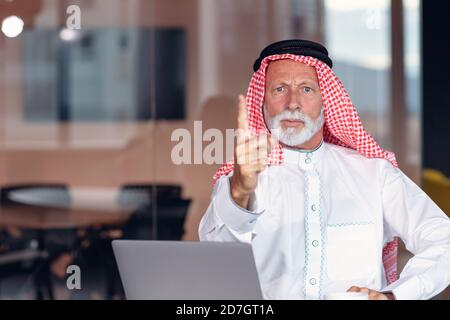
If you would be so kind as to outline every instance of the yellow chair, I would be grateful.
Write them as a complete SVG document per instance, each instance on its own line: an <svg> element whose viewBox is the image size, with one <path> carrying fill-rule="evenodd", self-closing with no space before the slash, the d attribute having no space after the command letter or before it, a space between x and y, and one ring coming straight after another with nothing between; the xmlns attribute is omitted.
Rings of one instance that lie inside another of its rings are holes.
<svg viewBox="0 0 450 320"><path fill-rule="evenodd" d="M444 212L450 217L450 179L446 177L443 173L437 170L431 169L423 169L423 189Z"/></svg>

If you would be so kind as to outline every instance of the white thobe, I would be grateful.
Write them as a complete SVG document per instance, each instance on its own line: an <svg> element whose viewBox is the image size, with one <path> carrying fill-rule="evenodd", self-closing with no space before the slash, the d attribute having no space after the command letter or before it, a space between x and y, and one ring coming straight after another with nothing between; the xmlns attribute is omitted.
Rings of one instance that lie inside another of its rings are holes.
<svg viewBox="0 0 450 320"><path fill-rule="evenodd" d="M316 150L308 152L284 148L284 164L276 166L270 166L259 175L257 188L251 198L249 210L239 207L231 198L229 181L232 173L219 179L213 191L210 204L200 223L199 234L201 241L237 241L251 243L264 299L322 299L326 293L347 291L352 285L366 287L379 291L390 291L399 299L429 299L445 289L450 283L450 220L424 192L396 167L386 160L377 158L367 158L350 149L323 142ZM382 247L396 236L400 237L414 256L407 264L401 274L399 280L388 286L382 261Z"/></svg>

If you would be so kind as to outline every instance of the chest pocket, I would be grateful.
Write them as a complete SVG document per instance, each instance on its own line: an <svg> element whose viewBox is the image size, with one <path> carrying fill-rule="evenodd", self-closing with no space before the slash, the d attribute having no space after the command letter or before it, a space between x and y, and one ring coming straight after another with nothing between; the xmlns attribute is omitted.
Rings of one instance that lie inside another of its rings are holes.
<svg viewBox="0 0 450 320"><path fill-rule="evenodd" d="M330 225L327 227L326 244L326 268L328 276L330 280L341 281L356 279L366 279L372 276L376 267L377 259L375 226L372 222L365 224L352 224Z"/></svg>

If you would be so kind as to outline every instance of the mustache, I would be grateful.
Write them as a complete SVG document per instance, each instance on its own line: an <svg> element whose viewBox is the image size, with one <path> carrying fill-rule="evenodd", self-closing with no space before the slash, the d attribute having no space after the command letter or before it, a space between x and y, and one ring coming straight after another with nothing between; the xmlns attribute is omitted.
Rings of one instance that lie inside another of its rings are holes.
<svg viewBox="0 0 450 320"><path fill-rule="evenodd" d="M279 121L287 120L296 121L300 121L304 122L309 120L310 119L309 116L304 113L300 111L292 111L286 110L273 118L275 118Z"/></svg>

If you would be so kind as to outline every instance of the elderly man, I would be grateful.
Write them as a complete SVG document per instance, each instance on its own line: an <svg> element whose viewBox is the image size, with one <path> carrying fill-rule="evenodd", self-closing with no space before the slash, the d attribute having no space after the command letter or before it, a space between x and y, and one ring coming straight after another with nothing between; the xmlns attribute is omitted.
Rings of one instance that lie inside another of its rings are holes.
<svg viewBox="0 0 450 320"><path fill-rule="evenodd" d="M254 73L246 98L240 97L239 129L234 162L228 163L216 173L211 203L200 224L199 231L201 241L241 241L252 245L264 297L268 299L322 299L326 293L352 291L369 293L369 299L429 299L445 289L450 283L450 221L428 196L397 168L394 154L383 150L363 128L355 108L342 85L331 69L332 63L325 48L319 44L303 40L288 40L273 44L264 49L254 66ZM398 279L395 273L395 254L395 237L400 237L415 256L409 261Z"/></svg>

